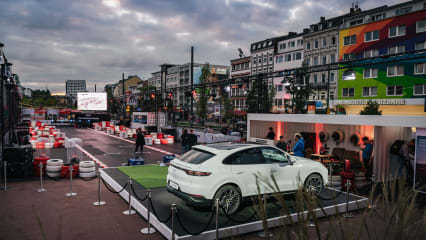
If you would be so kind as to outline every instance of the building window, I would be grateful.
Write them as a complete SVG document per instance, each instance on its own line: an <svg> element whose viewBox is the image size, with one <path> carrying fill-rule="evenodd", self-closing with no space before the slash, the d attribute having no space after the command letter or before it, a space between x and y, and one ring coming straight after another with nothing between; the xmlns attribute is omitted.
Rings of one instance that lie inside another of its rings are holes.
<svg viewBox="0 0 426 240"><path fill-rule="evenodd" d="M297 53L293 53L293 59L296 60L301 60L302 59L302 55L301 52L295 52Z"/></svg>
<svg viewBox="0 0 426 240"><path fill-rule="evenodd" d="M255 66L257 58L255 56L253 59L253 63Z"/></svg>
<svg viewBox="0 0 426 240"><path fill-rule="evenodd" d="M289 41L289 47L295 47L295 41L291 41L290 43Z"/></svg>
<svg viewBox="0 0 426 240"><path fill-rule="evenodd" d="M264 73L267 73L268 71L269 70L265 67L263 70Z"/></svg>
<svg viewBox="0 0 426 240"><path fill-rule="evenodd" d="M249 62L248 62L246 63L245 64L245 69L249 69Z"/></svg>
<svg viewBox="0 0 426 240"><path fill-rule="evenodd" d="M368 97L377 96L377 87L363 87L363 97Z"/></svg>
<svg viewBox="0 0 426 240"><path fill-rule="evenodd" d="M356 58L356 54L354 53L347 53L343 55L343 60L352 60Z"/></svg>
<svg viewBox="0 0 426 240"><path fill-rule="evenodd" d="M262 62L262 57L260 55L258 59L258 64L261 64Z"/></svg>
<svg viewBox="0 0 426 240"><path fill-rule="evenodd" d="M418 63L414 65L414 73L417 74L426 74L426 63Z"/></svg>
<svg viewBox="0 0 426 240"><path fill-rule="evenodd" d="M343 72L342 75L342 80L355 80L356 78L355 71L353 70L347 70Z"/></svg>
<svg viewBox="0 0 426 240"><path fill-rule="evenodd" d="M395 15L401 15L409 13L412 11L412 7L410 6L408 7L406 7L395 10Z"/></svg>
<svg viewBox="0 0 426 240"><path fill-rule="evenodd" d="M280 56L276 56L276 63L282 63L283 61L283 56L282 55Z"/></svg>
<svg viewBox="0 0 426 240"><path fill-rule="evenodd" d="M364 58L369 58L379 56L379 50L377 49L372 49L364 51Z"/></svg>
<svg viewBox="0 0 426 240"><path fill-rule="evenodd" d="M316 55L313 59L313 66L319 65L318 64L318 58Z"/></svg>
<svg viewBox="0 0 426 240"><path fill-rule="evenodd" d="M350 35L352 36L348 36L344 37L344 46L346 46L356 44L356 35Z"/></svg>
<svg viewBox="0 0 426 240"><path fill-rule="evenodd" d="M272 41L269 41L268 44L268 46L271 46L272 45Z"/></svg>
<svg viewBox="0 0 426 240"><path fill-rule="evenodd" d="M342 96L345 97L354 97L354 88L342 88Z"/></svg>
<svg viewBox="0 0 426 240"><path fill-rule="evenodd" d="M302 46L303 42L303 41L304 40L300 39L298 41L297 39L297 44L298 48L300 46Z"/></svg>
<svg viewBox="0 0 426 240"><path fill-rule="evenodd" d="M330 61L331 63L335 63L336 59L336 55L335 54L331 54L330 57Z"/></svg>
<svg viewBox="0 0 426 240"><path fill-rule="evenodd" d="M258 43L257 46L258 49L261 48L262 44L261 46L261 43Z"/></svg>
<svg viewBox="0 0 426 240"><path fill-rule="evenodd" d="M310 41L307 41L306 46L307 50L310 50L311 48L311 46Z"/></svg>
<svg viewBox="0 0 426 240"><path fill-rule="evenodd" d="M378 15L371 16L371 21L378 21L383 19L386 18L386 13L382 13L380 14L376 14Z"/></svg>
<svg viewBox="0 0 426 240"><path fill-rule="evenodd" d="M271 65L269 68L269 72L273 72L273 67Z"/></svg>
<svg viewBox="0 0 426 240"><path fill-rule="evenodd" d="M400 26L395 26L389 27L389 38L401 36L404 36L405 34L406 29L405 25L398 25Z"/></svg>
<svg viewBox="0 0 426 240"><path fill-rule="evenodd" d="M400 76L404 76L404 66L402 65L395 65L393 66L388 66L387 69L387 76L389 77Z"/></svg>
<svg viewBox="0 0 426 240"><path fill-rule="evenodd" d="M336 38L337 37L333 36L331 38L331 44L332 46L336 45Z"/></svg>
<svg viewBox="0 0 426 240"><path fill-rule="evenodd" d="M426 95L426 84L417 84L415 85L414 86L414 95Z"/></svg>
<svg viewBox="0 0 426 240"><path fill-rule="evenodd" d="M403 94L403 86L401 85L397 85L399 86L388 86L387 89L387 96L402 96Z"/></svg>
<svg viewBox="0 0 426 240"><path fill-rule="evenodd" d="M268 59L266 55L265 55L263 60L264 64L268 64L267 61Z"/></svg>
<svg viewBox="0 0 426 240"><path fill-rule="evenodd" d="M274 63L273 62L273 56L271 55L270 54L269 59L270 64Z"/></svg>
<svg viewBox="0 0 426 240"><path fill-rule="evenodd" d="M256 74L256 69L253 69L253 74Z"/></svg>
<svg viewBox="0 0 426 240"><path fill-rule="evenodd" d="M327 62L327 56L322 56L322 63L324 66Z"/></svg>
<svg viewBox="0 0 426 240"><path fill-rule="evenodd" d="M310 62L310 58L307 58L306 57L305 62L307 65L308 67L311 63Z"/></svg>
<svg viewBox="0 0 426 240"><path fill-rule="evenodd" d="M314 42L314 48L318 48L319 47L319 43L318 39L315 39Z"/></svg>
<svg viewBox="0 0 426 240"><path fill-rule="evenodd" d="M421 50L426 49L426 41L422 41L424 42L416 42L415 47L416 52L417 50Z"/></svg>
<svg viewBox="0 0 426 240"><path fill-rule="evenodd" d="M334 72L330 72L330 82L334 82L335 80L335 73Z"/></svg>
<svg viewBox="0 0 426 240"><path fill-rule="evenodd" d="M363 72L364 79L375 78L377 78L378 74L378 69L376 68L364 68L364 74Z"/></svg>
<svg viewBox="0 0 426 240"><path fill-rule="evenodd" d="M324 73L322 73L321 78L322 83L325 83L326 81L326 74Z"/></svg>
<svg viewBox="0 0 426 240"><path fill-rule="evenodd" d="M314 83L317 83L318 81L318 75L316 74L313 75Z"/></svg>
<svg viewBox="0 0 426 240"><path fill-rule="evenodd" d="M397 45L399 46L390 47L388 51L388 54L397 54L404 53L405 51L405 45Z"/></svg>
<svg viewBox="0 0 426 240"><path fill-rule="evenodd" d="M378 31L374 31L366 32L365 35L365 42L367 42L379 40L379 31L377 30Z"/></svg>
<svg viewBox="0 0 426 240"><path fill-rule="evenodd" d="M287 62L291 61L291 54L286 54L285 62L286 61Z"/></svg>
<svg viewBox="0 0 426 240"><path fill-rule="evenodd" d="M256 44L252 45L252 50L255 50L256 49L256 45L254 45Z"/></svg>
<svg viewBox="0 0 426 240"><path fill-rule="evenodd" d="M324 38L322 40L322 47L326 47L327 45L327 40L328 39Z"/></svg>
<svg viewBox="0 0 426 240"><path fill-rule="evenodd" d="M416 24L416 33L422 32L426 31L426 19L422 19L424 20L417 21Z"/></svg>
<svg viewBox="0 0 426 240"><path fill-rule="evenodd" d="M276 91L282 92L283 90L283 85L278 85L278 90Z"/></svg>
<svg viewBox="0 0 426 240"><path fill-rule="evenodd" d="M363 19L357 19L359 20L355 20L350 22L350 26L359 25L357 24L362 24L363 23Z"/></svg>

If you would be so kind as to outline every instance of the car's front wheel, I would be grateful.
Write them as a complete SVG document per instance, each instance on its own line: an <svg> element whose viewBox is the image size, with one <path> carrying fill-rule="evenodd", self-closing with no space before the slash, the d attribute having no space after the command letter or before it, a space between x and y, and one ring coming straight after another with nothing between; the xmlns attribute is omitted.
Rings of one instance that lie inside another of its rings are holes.
<svg viewBox="0 0 426 240"><path fill-rule="evenodd" d="M305 181L304 187L305 191L309 192L313 192L315 195L319 195L320 194L323 187L323 180L321 176L321 175L315 173L310 175L309 175Z"/></svg>
<svg viewBox="0 0 426 240"><path fill-rule="evenodd" d="M220 188L216 193L213 199L212 205L212 209L216 209L215 202L216 204L216 199L219 199L219 203L221 211L225 213L227 215L231 215L235 213L236 213L240 206L242 198L241 193L238 187L231 185L225 185Z"/></svg>

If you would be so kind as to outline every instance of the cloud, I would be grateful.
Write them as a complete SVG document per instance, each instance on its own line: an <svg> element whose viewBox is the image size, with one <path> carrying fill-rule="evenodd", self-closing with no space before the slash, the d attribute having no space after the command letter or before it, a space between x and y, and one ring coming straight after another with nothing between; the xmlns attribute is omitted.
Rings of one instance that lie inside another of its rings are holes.
<svg viewBox="0 0 426 240"><path fill-rule="evenodd" d="M274 36L286 34L290 31L300 32L311 24L319 21L320 16L331 17L348 12L353 0L301 0L160 0L72 0L2 0L2 9L0 42L5 43L5 54L13 64L13 71L19 75L23 85L36 89L43 88L47 85L52 92L64 92L66 79L85 79L92 90L95 83L100 90L106 84L118 81L123 72L127 75L138 75L143 78L149 77L152 72L158 71L158 66L163 63L186 63L190 61L190 46L195 46L195 62L229 65L229 60L238 57L238 48L242 48L248 56L250 43ZM384 1L365 1L360 1L361 8L371 8L383 5ZM399 0L385 1L389 5L399 2Z"/></svg>

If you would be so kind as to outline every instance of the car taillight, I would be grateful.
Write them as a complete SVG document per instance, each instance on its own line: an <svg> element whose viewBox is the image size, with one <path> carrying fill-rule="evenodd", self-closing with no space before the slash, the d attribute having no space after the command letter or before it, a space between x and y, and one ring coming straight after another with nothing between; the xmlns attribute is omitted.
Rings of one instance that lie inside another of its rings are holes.
<svg viewBox="0 0 426 240"><path fill-rule="evenodd" d="M207 176L211 175L211 172L205 172L195 171L189 170L185 170L186 174L193 176Z"/></svg>

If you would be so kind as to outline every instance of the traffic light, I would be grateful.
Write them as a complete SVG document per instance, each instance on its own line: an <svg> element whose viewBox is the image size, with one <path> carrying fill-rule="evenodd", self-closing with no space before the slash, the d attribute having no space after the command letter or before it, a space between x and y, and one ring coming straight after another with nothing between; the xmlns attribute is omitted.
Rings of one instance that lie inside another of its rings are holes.
<svg viewBox="0 0 426 240"><path fill-rule="evenodd" d="M155 93L152 93L151 96L152 99L155 99L155 95L156 97Z"/></svg>
<svg viewBox="0 0 426 240"><path fill-rule="evenodd" d="M195 97L196 97L196 91L194 89L192 92L192 96Z"/></svg>
<svg viewBox="0 0 426 240"><path fill-rule="evenodd" d="M172 98L173 96L171 92L169 92L168 95L169 98Z"/></svg>

